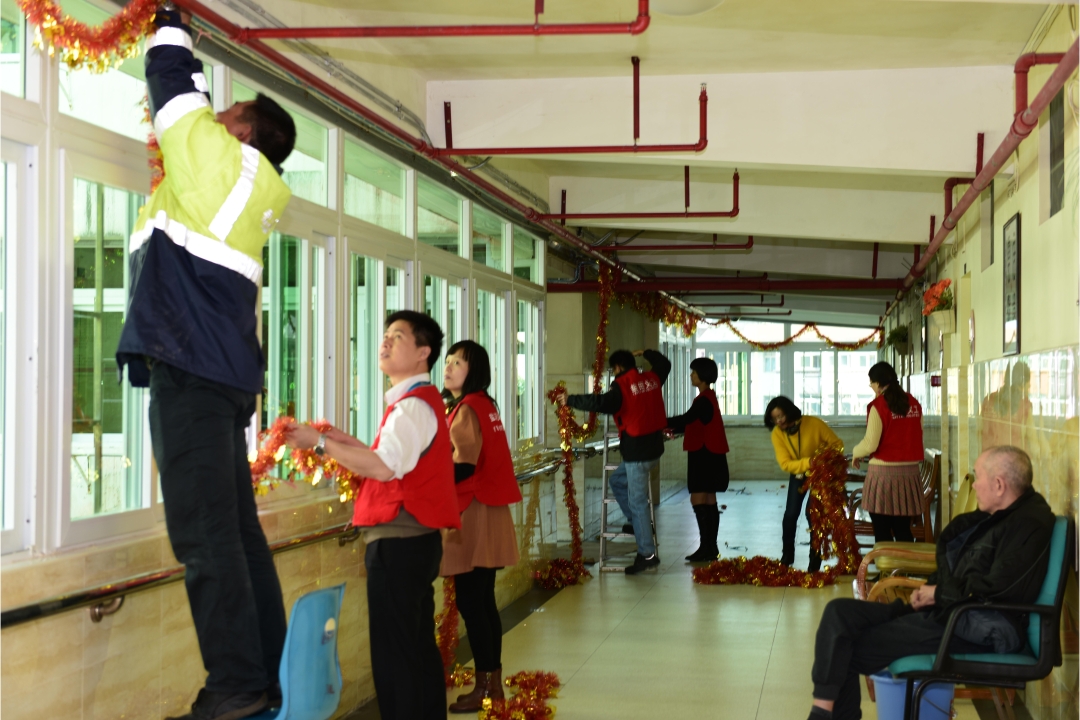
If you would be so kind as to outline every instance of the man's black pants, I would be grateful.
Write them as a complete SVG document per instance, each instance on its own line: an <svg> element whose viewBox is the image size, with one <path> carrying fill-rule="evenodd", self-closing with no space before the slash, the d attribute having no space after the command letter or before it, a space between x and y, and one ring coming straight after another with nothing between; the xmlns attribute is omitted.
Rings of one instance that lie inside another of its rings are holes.
<svg viewBox="0 0 1080 720"><path fill-rule="evenodd" d="M442 537L438 531L419 536L404 538L386 538L374 541L366 547L367 589L370 645L373 677L381 718L385 720L444 720L446 716L446 693L441 656L435 639L433 582L437 578L442 555Z"/></svg>
<svg viewBox="0 0 1080 720"><path fill-rule="evenodd" d="M186 568L185 583L207 677L207 691L233 693L265 690L270 682L276 681L286 633L285 611L276 569L258 518L248 459L245 432L255 408L255 396L193 375L159 362L151 371L149 419L153 449L160 476L167 529L175 556Z"/></svg>
<svg viewBox="0 0 1080 720"><path fill-rule="evenodd" d="M805 480L798 479L794 474L789 476L786 508L782 523L783 540L782 561L789 565L794 564L796 543L796 532L798 520L807 493L799 491ZM820 568L821 560L820 556L811 546L809 553L810 558L809 567L810 571L816 571ZM809 503L807 503L806 516L809 522Z"/></svg>
<svg viewBox="0 0 1080 720"><path fill-rule="evenodd" d="M835 599L828 603L823 613L817 633L812 678L814 685L813 698L835 701L833 720L858 720L861 716L860 674L872 674L882 670L896 659L914 654L936 654L944 632L944 626L931 618L928 612L915 610L898 600L889 605L853 599ZM955 638L950 644L950 652L967 653L993 652L993 648Z"/></svg>

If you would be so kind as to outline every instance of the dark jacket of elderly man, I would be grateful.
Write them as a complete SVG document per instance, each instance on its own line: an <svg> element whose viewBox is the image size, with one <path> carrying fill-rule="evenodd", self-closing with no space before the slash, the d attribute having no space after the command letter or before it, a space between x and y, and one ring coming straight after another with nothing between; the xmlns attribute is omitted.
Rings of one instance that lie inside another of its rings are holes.
<svg viewBox="0 0 1080 720"><path fill-rule="evenodd" d="M1054 517L1045 499L1031 488L1031 461L1021 449L1005 446L988 449L975 461L976 480L973 486L979 501L979 510L956 517L944 530L937 542L937 571L912 596L910 606L898 601L888 605L849 599L833 600L827 605L818 628L812 677L814 684L811 720L856 720L861 717L859 675L877 673L902 656L936 653L951 611L960 604L986 601L1030 603L1036 599L1046 574ZM1026 616L981 610L966 612L948 649L955 653L1022 652L1026 646Z"/></svg>

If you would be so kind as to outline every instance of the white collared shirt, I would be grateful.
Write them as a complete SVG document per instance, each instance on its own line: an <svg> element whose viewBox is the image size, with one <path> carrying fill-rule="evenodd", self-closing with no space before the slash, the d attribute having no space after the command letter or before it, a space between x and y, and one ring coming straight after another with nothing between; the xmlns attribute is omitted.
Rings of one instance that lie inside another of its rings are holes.
<svg viewBox="0 0 1080 720"><path fill-rule="evenodd" d="M415 468L421 456L434 440L441 419L425 401L412 397L399 402L384 422L380 432L379 448L373 450L393 473L392 479L400 479ZM384 395L387 406L394 404L418 383L430 383L430 373L423 373L408 378L390 388Z"/></svg>

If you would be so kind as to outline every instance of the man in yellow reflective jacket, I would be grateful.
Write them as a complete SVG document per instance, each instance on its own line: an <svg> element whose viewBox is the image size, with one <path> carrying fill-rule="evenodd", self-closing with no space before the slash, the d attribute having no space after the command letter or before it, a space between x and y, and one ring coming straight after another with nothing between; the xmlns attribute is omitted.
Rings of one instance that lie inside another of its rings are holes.
<svg viewBox="0 0 1080 720"><path fill-rule="evenodd" d="M295 125L286 111L264 95L216 114L211 109L201 63L194 58L188 18L164 9L156 14L157 33L147 40L146 75L151 114L164 159L165 178L141 212L130 240L130 295L116 360L134 387L150 387L149 427L164 501L166 523L174 554L186 567L185 583L207 677L185 720L234 720L260 713L281 692L276 680L287 626L279 581L257 514L247 458L246 432L263 384L264 358L257 334L257 300L262 274L261 252L292 194L279 175L295 141Z"/></svg>

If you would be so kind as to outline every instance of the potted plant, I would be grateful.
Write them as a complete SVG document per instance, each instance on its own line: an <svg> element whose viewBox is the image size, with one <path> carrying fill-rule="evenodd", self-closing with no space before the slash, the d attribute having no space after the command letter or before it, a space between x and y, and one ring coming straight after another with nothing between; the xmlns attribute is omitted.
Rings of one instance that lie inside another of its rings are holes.
<svg viewBox="0 0 1080 720"><path fill-rule="evenodd" d="M909 328L905 325L901 325L892 329L888 334L885 344L894 348L899 355L908 355L911 351L911 342L909 334Z"/></svg>
<svg viewBox="0 0 1080 720"><path fill-rule="evenodd" d="M953 310L953 292L951 288L951 280L947 278L930 286L923 294L924 306L922 314L930 317L931 322L943 333L947 334L955 331L955 316Z"/></svg>

